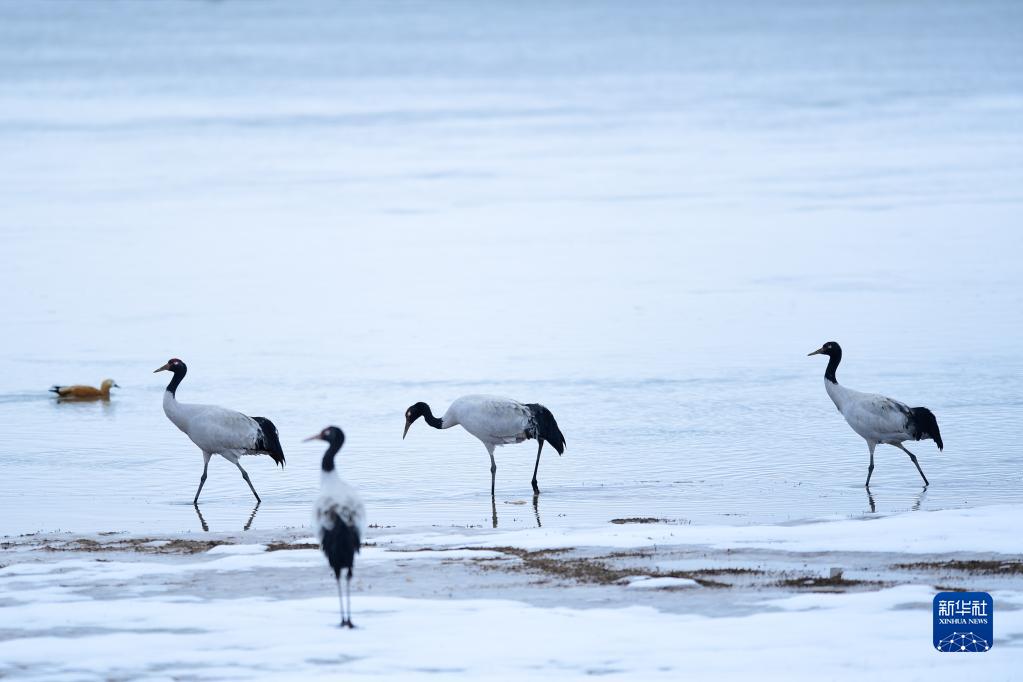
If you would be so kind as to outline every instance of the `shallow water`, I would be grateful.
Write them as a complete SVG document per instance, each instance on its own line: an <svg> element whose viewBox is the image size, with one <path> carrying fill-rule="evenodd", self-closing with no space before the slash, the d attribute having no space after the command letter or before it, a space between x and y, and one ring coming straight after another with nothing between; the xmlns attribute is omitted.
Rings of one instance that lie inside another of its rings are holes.
<svg viewBox="0 0 1023 682"><path fill-rule="evenodd" d="M911 444L932 484L925 493L904 453L880 447L872 491L877 513L1021 500L1020 441L1023 214L1023 11L1014 3L855 4L666 3L507 7L245 3L105 3L0 5L0 228L3 238L0 309L7 333L0 336L0 535L43 530L200 529L191 500L202 467L199 452L165 418L159 403L166 376L150 372L174 355L190 364L179 399L225 405L275 420L289 461L282 472L265 457L243 461L263 497L253 528L306 523L322 448L298 441L331 422L347 430L343 473L365 493L374 524L402 526L491 525L486 451L461 430L437 433L419 423L402 442L403 408L424 399L439 412L463 392L493 392L549 405L569 439L564 457L545 451L540 470L541 500L534 511L529 485L535 451L528 443L499 449L496 509L501 528L637 516L745 523L867 513L866 447L835 412L822 389L823 359L804 355L832 338L846 348L839 381L935 410L947 448ZM214 459L201 513L211 529L238 529L251 519L251 495L230 464ZM98 382L110 375L124 387L109 403L57 404L45 394L50 383Z"/></svg>

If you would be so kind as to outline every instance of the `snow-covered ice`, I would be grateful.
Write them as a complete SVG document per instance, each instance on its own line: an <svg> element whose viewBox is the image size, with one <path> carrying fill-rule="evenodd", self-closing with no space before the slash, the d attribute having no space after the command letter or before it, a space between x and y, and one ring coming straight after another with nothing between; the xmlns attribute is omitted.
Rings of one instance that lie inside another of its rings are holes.
<svg viewBox="0 0 1023 682"><path fill-rule="evenodd" d="M686 578L663 577L633 576L626 579L626 583L627 587L637 589L653 589L676 588L699 587L699 583L694 580Z"/></svg>
<svg viewBox="0 0 1023 682"><path fill-rule="evenodd" d="M869 519L853 519L793 525L759 525L737 526L650 524L627 524L576 529L571 533L541 528L514 531L516 546L528 549L548 549L589 545L619 547L631 547L651 545L704 545L717 548L770 548L791 551L825 551L935 553L955 551L1018 553L1023 552L1023 536L1018 531L1023 514L1021 505L991 505L985 507L892 515ZM418 536L423 542L448 546L481 545L508 542L506 533L426 533ZM418 537L402 535L393 538L397 543L406 544ZM382 544L391 543L393 537L384 536L377 539Z"/></svg>
<svg viewBox="0 0 1023 682"><path fill-rule="evenodd" d="M868 522L835 520L789 526L699 527L647 524L544 532L528 530L448 536L413 533L372 538L357 562L352 632L338 628L337 600L320 551L305 546L302 530L280 538L223 537L209 550L176 554L151 539L111 536L84 551L52 548L73 546L64 535L19 538L0 573L0 674L25 679L305 679L347 677L418 679L573 679L599 675L619 679L746 679L754 667L760 679L797 680L887 678L924 681L957 673L990 680L1009 680L1016 674L1023 637L1023 583L1018 572L997 579L981 574L959 576L965 587L992 587L997 613L995 647L981 656L937 654L930 645L931 605L941 570L861 585L854 581L821 591L773 582L752 589L722 585L703 587L695 579L636 571L599 587L561 575L530 573L528 560L566 557L565 548L588 547L606 557L657 557L668 551L693 551L705 567L751 565L741 546L768 548L772 562L845 563L862 554L881 569L919 560L992 558L1013 566L1022 559L1011 534L981 549L974 529L998 530L1023 515L1023 505L1004 505L964 510L905 514ZM819 554L827 536L839 550ZM521 598L483 598L488 594L507 594ZM124 550L135 542L141 551Z"/></svg>
<svg viewBox="0 0 1023 682"><path fill-rule="evenodd" d="M297 679L350 677L418 679L576 679L597 675L633 679L747 679L754 665L758 679L797 680L886 678L912 681L963 673L974 679L1009 680L1018 672L1019 646L996 646L984 656L951 656L935 653L929 641L931 587L908 586L866 594L821 595L764 601L764 612L752 616L715 618L664 613L648 607L577 609L537 606L502 600L437 600L355 596L354 632L337 629L336 601L330 596L289 600L254 597L196 602L177 599L46 601L10 608L8 617L40 633L0 644L1 671L28 679L193 678ZM1004 638L1023 636L1023 593L997 594L998 603L1018 609L999 611L999 631Z"/></svg>

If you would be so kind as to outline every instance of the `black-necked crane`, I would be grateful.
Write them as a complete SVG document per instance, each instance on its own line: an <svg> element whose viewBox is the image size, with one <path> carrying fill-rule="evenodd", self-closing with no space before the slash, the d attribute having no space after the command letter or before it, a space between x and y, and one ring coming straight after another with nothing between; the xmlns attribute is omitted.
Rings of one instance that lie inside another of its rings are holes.
<svg viewBox="0 0 1023 682"><path fill-rule="evenodd" d="M66 386L54 385L49 390L57 395L58 399L67 400L94 400L98 399L109 400L111 388L115 387L121 388L113 379L105 379L98 389L92 386L82 385L72 385Z"/></svg>
<svg viewBox="0 0 1023 682"><path fill-rule="evenodd" d="M865 487L869 487L874 465L874 451L877 444L888 444L899 448L908 454L921 476L926 487L929 483L920 466L916 456L902 445L903 441L930 439L934 440L939 450L943 450L943 443L935 416L927 407L910 407L896 400L880 395L863 393L843 387L837 382L836 371L842 359L842 350L838 342L830 341L808 355L824 354L830 358L825 371L825 386L826 392L852 429L867 442L870 459Z"/></svg>
<svg viewBox="0 0 1023 682"><path fill-rule="evenodd" d="M341 611L341 627L354 628L351 618L351 584L355 554L359 553L362 541L366 532L366 516L364 504L356 491L339 477L336 470L335 459L345 440L344 433L337 426L328 426L319 433L304 440L322 440L328 442L328 448L323 456L321 464L321 491L314 508L314 524L317 529L321 547L335 575ZM347 604L347 616L344 596L340 580L342 570L346 570Z"/></svg>
<svg viewBox="0 0 1023 682"><path fill-rule="evenodd" d="M496 465L494 450L496 446L523 442L528 439L537 439L538 447L532 482L533 494L539 494L537 475L541 452L545 442L551 443L560 456L565 451L566 441L552 413L544 405L533 403L522 403L508 398L486 395L468 395L456 399L441 418L434 417L428 403L418 402L407 408L403 440L413 422L422 416L432 428L445 429L459 425L482 442L488 451L491 463L492 485L491 491L494 496L496 477Z"/></svg>
<svg viewBox="0 0 1023 682"><path fill-rule="evenodd" d="M204 463L203 472L193 502L195 506L207 477L209 461L213 455L218 454L235 465L239 470L259 504L261 500L239 458L248 455L269 455L275 463L284 466L285 460L277 429L271 421L263 417L250 417L241 413L217 406L179 403L176 398L176 390L187 373L187 366L180 359L174 358L153 372L170 371L174 375L167 387L163 397L163 408L168 419L191 439L202 451Z"/></svg>

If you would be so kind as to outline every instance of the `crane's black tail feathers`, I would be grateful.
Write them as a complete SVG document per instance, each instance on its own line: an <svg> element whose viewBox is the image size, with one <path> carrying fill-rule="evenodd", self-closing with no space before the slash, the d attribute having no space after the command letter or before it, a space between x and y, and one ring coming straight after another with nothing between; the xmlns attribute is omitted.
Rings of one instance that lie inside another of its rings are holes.
<svg viewBox="0 0 1023 682"><path fill-rule="evenodd" d="M924 407L911 408L914 441L929 438L933 439L940 451L943 450L943 443L935 415L928 409Z"/></svg>
<svg viewBox="0 0 1023 682"><path fill-rule="evenodd" d="M262 417L251 417L259 425L259 434L257 438L256 445L254 449L266 452L271 456L275 463L283 467L285 463L285 458L279 438L278 432L276 427L269 419Z"/></svg>
<svg viewBox="0 0 1023 682"><path fill-rule="evenodd" d="M553 415L548 408L540 404L526 404L532 413L536 431L535 438L541 439L550 444L555 448L559 455L563 454L566 446L566 441Z"/></svg>
<svg viewBox="0 0 1023 682"><path fill-rule="evenodd" d="M320 530L321 548L335 574L336 579L340 579L342 570L347 568L347 577L351 577L355 554L359 552L361 547L361 539L357 530L340 519L335 512L331 512L333 519L333 526L328 530Z"/></svg>

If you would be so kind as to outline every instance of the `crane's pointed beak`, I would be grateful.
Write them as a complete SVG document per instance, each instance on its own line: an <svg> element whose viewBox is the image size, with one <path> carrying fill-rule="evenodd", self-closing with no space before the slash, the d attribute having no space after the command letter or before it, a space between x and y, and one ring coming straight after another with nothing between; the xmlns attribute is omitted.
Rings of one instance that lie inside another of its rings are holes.
<svg viewBox="0 0 1023 682"><path fill-rule="evenodd" d="M121 388L119 385L120 384L114 383L112 386L114 387Z"/></svg>
<svg viewBox="0 0 1023 682"><path fill-rule="evenodd" d="M407 419L406 422L403 433L402 439L404 440L413 422L412 421Z"/></svg>
<svg viewBox="0 0 1023 682"><path fill-rule="evenodd" d="M159 368L153 371L153 373L157 373L163 371L168 371L169 369L169 363L165 364Z"/></svg>
<svg viewBox="0 0 1023 682"><path fill-rule="evenodd" d="M808 357L811 356L818 354L823 354L824 350L823 347L819 349L807 354Z"/></svg>
<svg viewBox="0 0 1023 682"><path fill-rule="evenodd" d="M318 433L314 435L304 439L303 440L302 442L307 442L309 441L321 439L321 434Z"/></svg>

